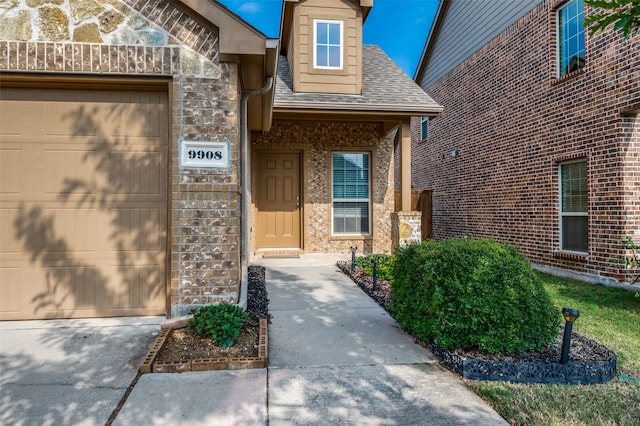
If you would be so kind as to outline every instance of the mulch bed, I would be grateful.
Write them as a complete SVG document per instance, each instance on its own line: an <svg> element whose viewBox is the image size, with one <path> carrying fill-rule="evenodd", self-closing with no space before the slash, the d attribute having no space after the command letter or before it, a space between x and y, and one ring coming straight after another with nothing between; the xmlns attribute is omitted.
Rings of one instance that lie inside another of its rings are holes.
<svg viewBox="0 0 640 426"><path fill-rule="evenodd" d="M491 354L477 350L463 350L459 349L451 353L435 344L422 341L414 336L416 343L433 351L438 356L444 353L447 360L456 359L459 365L466 361L483 361L506 364L534 364L558 366L562 346L564 327L561 327L555 342L542 351L528 352L520 354ZM601 382L610 380L615 374L616 357L614 353L598 343L578 333L573 332L572 336L569 357L569 364L573 365L584 364L586 371L595 366L604 370L603 377ZM389 282L384 280L377 280L376 291L373 291L373 279L361 268L355 268L352 279L362 290L387 311L391 314L391 287ZM347 261L341 261L336 264L345 274L351 275L351 263ZM597 381L589 381L590 384ZM572 383L577 381L568 381Z"/></svg>
<svg viewBox="0 0 640 426"><path fill-rule="evenodd" d="M242 329L238 340L232 347L226 348L220 347L214 344L210 337L195 336L192 326L174 330L156 357L156 362L173 362L207 358L245 358L258 356L259 336L259 325L260 319L270 320L271 316L268 312L268 297L265 279L265 268L258 266L250 266L248 270L248 288L247 311L249 315L249 320Z"/></svg>

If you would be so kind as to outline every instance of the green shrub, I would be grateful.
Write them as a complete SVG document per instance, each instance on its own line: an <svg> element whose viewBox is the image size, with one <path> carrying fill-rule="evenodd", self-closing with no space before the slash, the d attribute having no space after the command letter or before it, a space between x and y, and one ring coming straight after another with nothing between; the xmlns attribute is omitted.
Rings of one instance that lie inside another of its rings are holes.
<svg viewBox="0 0 640 426"><path fill-rule="evenodd" d="M373 269L372 260L376 259L380 260L377 266L377 278L383 280L392 281L394 268L395 258L394 256L384 255L367 255L363 256L355 257L355 267L363 268L366 273L371 276L373 275Z"/></svg>
<svg viewBox="0 0 640 426"><path fill-rule="evenodd" d="M233 345L235 340L239 335L241 329L249 317L247 312L239 306L224 302L217 305L210 305L199 308L193 312L193 319L189 321L189 325L193 327L197 335L204 336L210 336L213 342L219 346L224 347L229 347Z"/></svg>
<svg viewBox="0 0 640 426"><path fill-rule="evenodd" d="M407 330L426 341L434 341L448 349L477 349L491 353L520 353L532 350L540 350L555 340L559 331L560 316L544 289L541 281L524 258L512 247L487 239L453 239L440 242L428 241L402 248L396 257L392 287L393 311L398 322Z"/></svg>

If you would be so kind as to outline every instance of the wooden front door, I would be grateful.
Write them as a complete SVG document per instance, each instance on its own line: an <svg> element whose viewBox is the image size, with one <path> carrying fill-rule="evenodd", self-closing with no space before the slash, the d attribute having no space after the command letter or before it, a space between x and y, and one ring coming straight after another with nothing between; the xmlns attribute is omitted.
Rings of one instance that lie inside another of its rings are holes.
<svg viewBox="0 0 640 426"><path fill-rule="evenodd" d="M296 153L261 152L257 153L257 169L256 196L257 213L256 224L256 249L289 248L301 248L301 222L300 163L300 155Z"/></svg>

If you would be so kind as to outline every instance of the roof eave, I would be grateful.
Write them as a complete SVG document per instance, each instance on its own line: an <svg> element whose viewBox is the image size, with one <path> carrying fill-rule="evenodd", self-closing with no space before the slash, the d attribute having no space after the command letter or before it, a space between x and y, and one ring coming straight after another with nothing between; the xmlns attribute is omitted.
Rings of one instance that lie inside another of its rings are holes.
<svg viewBox="0 0 640 426"><path fill-rule="evenodd" d="M217 1L205 0L177 0L181 3L196 12L219 29L219 52L222 54L259 54L263 53L266 36L239 16Z"/></svg>
<svg viewBox="0 0 640 426"><path fill-rule="evenodd" d="M279 54L279 39L271 39L220 3L212 0L177 0L183 7L190 10L217 28L219 32L218 50L222 61L238 62L243 89L246 90L259 88L263 86L269 77L276 78L277 65ZM253 129L269 130L271 124L273 103L276 90L272 89L261 97L252 98L249 102L250 115L249 122Z"/></svg>
<svg viewBox="0 0 640 426"><path fill-rule="evenodd" d="M338 112L359 114L368 113L378 115L417 116L437 116L443 111L443 107L439 105L428 106L420 105L370 105L357 105L341 103L315 103L311 104L291 103L277 103L274 107L274 114L285 112L296 112L304 114L333 114Z"/></svg>

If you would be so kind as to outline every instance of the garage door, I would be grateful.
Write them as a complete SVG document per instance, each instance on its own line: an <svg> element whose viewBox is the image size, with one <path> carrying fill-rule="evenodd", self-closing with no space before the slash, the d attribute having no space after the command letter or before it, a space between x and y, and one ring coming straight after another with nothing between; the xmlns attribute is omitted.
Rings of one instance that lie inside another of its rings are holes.
<svg viewBox="0 0 640 426"><path fill-rule="evenodd" d="M153 315L166 313L165 275L167 223L167 93L119 91L5 88L0 89L0 319L31 319Z"/></svg>

